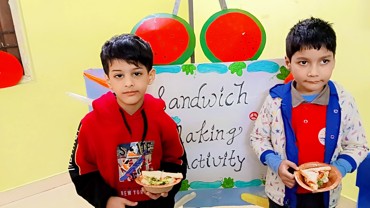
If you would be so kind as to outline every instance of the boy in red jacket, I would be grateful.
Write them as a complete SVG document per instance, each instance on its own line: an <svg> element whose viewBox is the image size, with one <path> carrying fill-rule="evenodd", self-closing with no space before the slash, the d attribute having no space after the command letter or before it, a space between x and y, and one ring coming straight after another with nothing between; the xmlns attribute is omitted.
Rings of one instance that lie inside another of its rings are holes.
<svg viewBox="0 0 370 208"><path fill-rule="evenodd" d="M152 67L153 63L153 55L150 45L139 37L134 35L126 34L119 36L115 36L104 44L100 55L107 82L111 90L93 102L93 110L84 117L79 126L69 166L69 172L78 194L95 207L119 208L132 207L151 207L172 208L175 202L174 197L180 187L181 183L177 185L168 193L154 194L148 192L134 181L139 176L142 170L162 170L168 172L182 172L185 179L186 171L186 155L178 133L176 123L164 112L165 102L146 93L147 88L153 81L155 77L155 71Z"/></svg>

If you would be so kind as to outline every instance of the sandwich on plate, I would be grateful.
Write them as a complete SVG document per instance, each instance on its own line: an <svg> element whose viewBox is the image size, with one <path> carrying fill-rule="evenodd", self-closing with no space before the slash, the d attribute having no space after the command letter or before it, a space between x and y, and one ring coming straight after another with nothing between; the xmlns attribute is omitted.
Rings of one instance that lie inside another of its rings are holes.
<svg viewBox="0 0 370 208"><path fill-rule="evenodd" d="M182 179L183 177L182 173L175 173L159 171L142 171L142 177L140 182L145 185L165 185L172 184Z"/></svg>
<svg viewBox="0 0 370 208"><path fill-rule="evenodd" d="M305 184L312 188L315 191L321 188L325 185L325 183L329 182L329 175L331 168L330 166L321 166L323 167L318 167L303 169L300 170L300 172L304 179Z"/></svg>

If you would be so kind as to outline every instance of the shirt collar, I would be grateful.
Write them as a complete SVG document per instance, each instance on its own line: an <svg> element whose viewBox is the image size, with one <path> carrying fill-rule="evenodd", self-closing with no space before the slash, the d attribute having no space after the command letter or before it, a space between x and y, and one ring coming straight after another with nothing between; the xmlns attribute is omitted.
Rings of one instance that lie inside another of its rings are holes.
<svg viewBox="0 0 370 208"><path fill-rule="evenodd" d="M319 94L311 103L321 105L328 105L330 93L330 90L328 84L326 84L323 89ZM304 103L306 102L299 92L295 89L296 83L297 82L293 81L291 83L291 87L292 105L294 107L296 107L302 103Z"/></svg>

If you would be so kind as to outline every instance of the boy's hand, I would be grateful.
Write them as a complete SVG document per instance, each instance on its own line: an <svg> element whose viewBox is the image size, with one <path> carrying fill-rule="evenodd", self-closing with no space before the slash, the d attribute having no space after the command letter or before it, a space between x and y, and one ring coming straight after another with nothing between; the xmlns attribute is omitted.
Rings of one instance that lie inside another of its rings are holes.
<svg viewBox="0 0 370 208"><path fill-rule="evenodd" d="M168 192L165 192L157 194L146 191L144 187L142 187L142 190L144 193L145 194L150 197L150 198L155 200L162 196L162 197L166 197L168 196Z"/></svg>
<svg viewBox="0 0 370 208"><path fill-rule="evenodd" d="M132 206L136 206L137 204L137 202L133 202L128 200L124 198L118 197L110 197L108 200L106 207L107 208L124 208L127 206L125 205Z"/></svg>
<svg viewBox="0 0 370 208"><path fill-rule="evenodd" d="M298 168L296 164L288 160L283 160L280 165L278 170L278 174L285 185L290 188L293 188L296 182L294 177L294 173L288 169L298 170Z"/></svg>

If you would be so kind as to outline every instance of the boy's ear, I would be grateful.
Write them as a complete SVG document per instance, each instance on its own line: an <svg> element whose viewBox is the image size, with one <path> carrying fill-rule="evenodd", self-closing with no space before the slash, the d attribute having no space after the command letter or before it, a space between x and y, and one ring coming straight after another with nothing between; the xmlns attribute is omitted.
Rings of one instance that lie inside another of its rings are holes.
<svg viewBox="0 0 370 208"><path fill-rule="evenodd" d="M152 68L149 72L149 85L152 84L155 78L155 76L156 72L154 68Z"/></svg>
<svg viewBox="0 0 370 208"><path fill-rule="evenodd" d="M291 65L290 67L291 63L288 57L286 55L285 57L285 64L287 68L288 69L290 70Z"/></svg>
<svg viewBox="0 0 370 208"><path fill-rule="evenodd" d="M111 89L111 86L109 77L105 74L105 78L106 82L110 89Z"/></svg>

